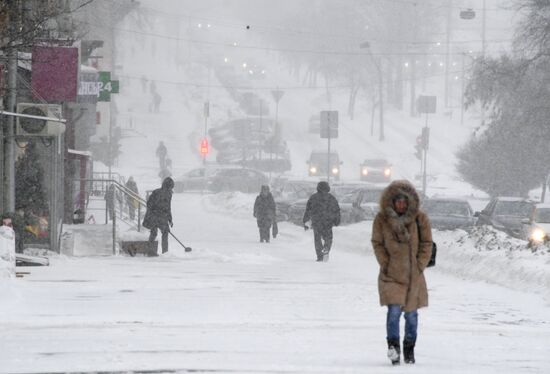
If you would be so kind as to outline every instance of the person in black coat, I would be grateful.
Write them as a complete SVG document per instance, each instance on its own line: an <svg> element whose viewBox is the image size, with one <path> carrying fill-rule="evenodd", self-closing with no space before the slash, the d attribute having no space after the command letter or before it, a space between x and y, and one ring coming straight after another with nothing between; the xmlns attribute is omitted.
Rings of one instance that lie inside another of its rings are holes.
<svg viewBox="0 0 550 374"><path fill-rule="evenodd" d="M311 220L311 224L314 232L314 240L317 257L317 261L328 260L328 254L330 251L333 239L332 227L340 225L340 208L338 202L334 196L329 193L330 187L326 181L320 181L317 186L317 192L312 195L307 202L305 212L303 218L304 230L309 229L307 222Z"/></svg>
<svg viewBox="0 0 550 374"><path fill-rule="evenodd" d="M272 195L267 185L262 185L260 194L256 197L253 214L257 220L260 236L260 242L270 242L270 232L271 226L275 223L276 211L276 206Z"/></svg>
<svg viewBox="0 0 550 374"><path fill-rule="evenodd" d="M162 253L166 253L168 250L168 236L170 229L173 225L172 219L171 206L172 193L174 186L174 181L169 177L163 180L162 187L153 191L147 201L147 209L142 226L150 230L149 242L153 242L156 238L158 229L160 229L162 236Z"/></svg>

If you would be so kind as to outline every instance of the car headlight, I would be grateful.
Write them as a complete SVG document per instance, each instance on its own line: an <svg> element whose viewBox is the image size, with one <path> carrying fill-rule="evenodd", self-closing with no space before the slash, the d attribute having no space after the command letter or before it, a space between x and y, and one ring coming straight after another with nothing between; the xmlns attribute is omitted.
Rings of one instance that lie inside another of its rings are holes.
<svg viewBox="0 0 550 374"><path fill-rule="evenodd" d="M310 173L315 174L317 172L317 168L315 167L311 167L310 169Z"/></svg>
<svg viewBox="0 0 550 374"><path fill-rule="evenodd" d="M339 169L335 167L332 169L332 173L334 174L338 174L339 170Z"/></svg>
<svg viewBox="0 0 550 374"><path fill-rule="evenodd" d="M385 169L384 170L384 174L387 178L388 177L391 175L391 169L387 168Z"/></svg>
<svg viewBox="0 0 550 374"><path fill-rule="evenodd" d="M537 242L542 242L545 240L546 234L544 230L540 228L535 228L531 233L530 238L532 241Z"/></svg>
<svg viewBox="0 0 550 374"><path fill-rule="evenodd" d="M363 176L367 176L368 174L368 170L367 168L363 168L362 170L362 174Z"/></svg>

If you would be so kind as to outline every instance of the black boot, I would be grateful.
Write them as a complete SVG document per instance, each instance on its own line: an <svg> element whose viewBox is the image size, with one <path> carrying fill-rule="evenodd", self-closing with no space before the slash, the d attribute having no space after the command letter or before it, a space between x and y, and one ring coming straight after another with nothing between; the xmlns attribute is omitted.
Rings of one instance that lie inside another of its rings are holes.
<svg viewBox="0 0 550 374"><path fill-rule="evenodd" d="M390 360L391 360L393 366L394 365L399 365L400 363L400 355L401 351L400 347L400 343L398 339L387 339L388 347L388 351L387 355Z"/></svg>
<svg viewBox="0 0 550 374"><path fill-rule="evenodd" d="M409 364L413 364L415 363L414 350L415 344L415 340L412 340L406 339L403 341L404 361L405 363Z"/></svg>

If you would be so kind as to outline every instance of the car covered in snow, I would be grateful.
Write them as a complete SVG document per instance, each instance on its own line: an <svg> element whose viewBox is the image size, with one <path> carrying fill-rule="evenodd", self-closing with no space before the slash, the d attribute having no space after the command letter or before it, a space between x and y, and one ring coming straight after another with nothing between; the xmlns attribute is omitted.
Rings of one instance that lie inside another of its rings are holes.
<svg viewBox="0 0 550 374"><path fill-rule="evenodd" d="M466 199L438 197L424 200L420 209L427 214L430 220L431 226L433 228L441 230L448 230L463 229L467 231L474 227L476 220L474 216L474 212L469 202Z"/></svg>
<svg viewBox="0 0 550 374"><path fill-rule="evenodd" d="M254 169L239 167L232 167L218 170L207 182L206 187L209 191L216 193L221 192L235 192L237 191L245 193L259 193L262 185L269 185L269 178L263 172Z"/></svg>
<svg viewBox="0 0 550 374"><path fill-rule="evenodd" d="M513 237L523 239L524 235L523 221L532 217L535 207L535 202L521 198L515 197L497 197L490 200L486 207L480 212L474 213L478 218L476 222L476 226L489 225L508 234Z"/></svg>
<svg viewBox="0 0 550 374"><path fill-rule="evenodd" d="M341 210L341 223L346 224L355 223L366 220L373 220L379 209L379 202L384 188L370 186L372 187L363 187L355 190L339 199L339 202Z"/></svg>
<svg viewBox="0 0 550 374"><path fill-rule="evenodd" d="M273 194L277 209L277 221L286 221L291 220L291 208L295 203L300 202L302 203L308 199L312 194L316 192L317 181L305 180L287 180L280 185L272 189L272 194ZM294 214L293 221L297 221L300 223L303 216L303 212L305 211L305 204L303 204L304 211L300 212L298 208L294 206L292 214Z"/></svg>

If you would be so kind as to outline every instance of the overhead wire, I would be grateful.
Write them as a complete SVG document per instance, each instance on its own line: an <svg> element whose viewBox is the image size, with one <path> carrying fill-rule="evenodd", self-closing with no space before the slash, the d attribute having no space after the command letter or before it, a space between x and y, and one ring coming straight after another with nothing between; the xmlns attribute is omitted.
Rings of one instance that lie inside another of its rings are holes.
<svg viewBox="0 0 550 374"><path fill-rule="evenodd" d="M429 52L372 52L372 53L356 51L357 52L349 51L319 50L277 47L261 46L235 44L220 42L201 40L192 39L149 32L127 29L119 27L107 26L114 30L124 32L154 37L176 41L180 41L194 44L218 46L236 49L258 50L280 52L300 53L324 55L360 56L370 55L377 56L414 56L437 55L448 55L444 52L439 53ZM98 26L86 21L86 24L93 26ZM451 54L462 54L462 52L451 52ZM499 42L511 42L511 40L502 40Z"/></svg>

